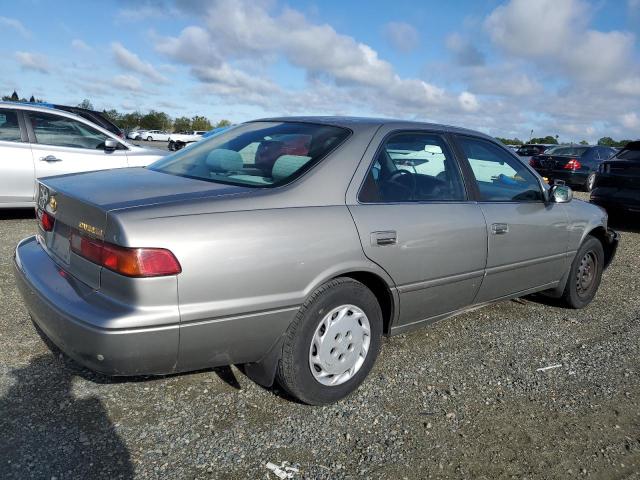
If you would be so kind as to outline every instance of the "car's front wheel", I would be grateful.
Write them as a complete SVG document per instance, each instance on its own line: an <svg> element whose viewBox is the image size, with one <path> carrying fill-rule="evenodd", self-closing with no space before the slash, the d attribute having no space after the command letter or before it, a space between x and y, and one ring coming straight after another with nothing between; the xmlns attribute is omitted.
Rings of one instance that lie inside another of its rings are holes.
<svg viewBox="0 0 640 480"><path fill-rule="evenodd" d="M592 236L588 236L579 249L572 263L567 282L563 296L564 301L569 307L577 309L587 306L595 296L601 281L604 263L604 252L602 244L598 239Z"/></svg>
<svg viewBox="0 0 640 480"><path fill-rule="evenodd" d="M148 136L147 139L147 141L153 141L153 137L152 136Z"/></svg>
<svg viewBox="0 0 640 480"><path fill-rule="evenodd" d="M345 397L357 389L372 368L380 348L383 324L380 306L375 296L365 285L350 278L341 277L330 281L315 291L303 305L287 331L277 374L280 385L292 395L305 403L315 405L333 403Z"/></svg>

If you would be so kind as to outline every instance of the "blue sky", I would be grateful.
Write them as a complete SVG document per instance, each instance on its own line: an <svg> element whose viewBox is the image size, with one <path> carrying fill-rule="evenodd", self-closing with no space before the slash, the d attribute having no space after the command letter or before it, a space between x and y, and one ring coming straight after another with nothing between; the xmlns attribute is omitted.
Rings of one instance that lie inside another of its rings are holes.
<svg viewBox="0 0 640 480"><path fill-rule="evenodd" d="M557 0L349 1L205 0L67 1L24 0L20 2L4 1L0 12L0 92L40 97L52 102L76 104L86 97L99 109L115 108L121 111L160 109L174 116L203 114L215 121L224 117L237 122L263 116L303 114L371 115L451 123L497 135L527 139L532 129L535 135L558 134L563 141L593 140L606 135L616 138L640 138L640 0Z"/></svg>

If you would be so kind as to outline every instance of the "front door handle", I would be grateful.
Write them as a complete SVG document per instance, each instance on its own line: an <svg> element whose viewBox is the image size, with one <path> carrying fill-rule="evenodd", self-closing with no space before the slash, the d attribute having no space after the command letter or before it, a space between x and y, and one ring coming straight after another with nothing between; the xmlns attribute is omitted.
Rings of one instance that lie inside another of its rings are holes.
<svg viewBox="0 0 640 480"><path fill-rule="evenodd" d="M371 244L374 246L381 246L392 245L396 244L397 240L397 231L378 231L371 233Z"/></svg>
<svg viewBox="0 0 640 480"><path fill-rule="evenodd" d="M491 226L491 230L493 234L499 235L508 233L509 231L509 225L505 223L493 223Z"/></svg>
<svg viewBox="0 0 640 480"><path fill-rule="evenodd" d="M53 155L47 155L46 157L42 157L41 156L40 161L52 162L55 162L62 161L62 159L58 158Z"/></svg>

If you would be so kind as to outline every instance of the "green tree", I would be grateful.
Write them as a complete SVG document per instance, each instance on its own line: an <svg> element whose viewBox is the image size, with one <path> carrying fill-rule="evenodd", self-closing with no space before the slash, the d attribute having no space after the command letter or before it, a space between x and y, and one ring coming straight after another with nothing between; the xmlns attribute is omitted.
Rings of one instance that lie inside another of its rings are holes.
<svg viewBox="0 0 640 480"><path fill-rule="evenodd" d="M582 140L578 143L581 145L589 145L588 141L584 140Z"/></svg>
<svg viewBox="0 0 640 480"><path fill-rule="evenodd" d="M550 135L543 137L532 138L529 143L534 144L552 144L557 145L558 143L557 139L553 136Z"/></svg>
<svg viewBox="0 0 640 480"><path fill-rule="evenodd" d="M77 107L89 110L94 110L94 108L90 100L85 98L85 99L81 100L83 101L77 105Z"/></svg>
<svg viewBox="0 0 640 480"><path fill-rule="evenodd" d="M143 129L152 130L166 130L170 129L172 123L170 118L167 114L163 112L159 112L155 110L151 110L151 111L141 117L140 121L140 125Z"/></svg>
<svg viewBox="0 0 640 480"><path fill-rule="evenodd" d="M174 118L173 127L174 132L187 131L192 129L192 125L191 120L187 117L183 116L175 119Z"/></svg>
<svg viewBox="0 0 640 480"><path fill-rule="evenodd" d="M118 126L126 130L127 132L136 128L140 126L141 122L142 114L136 111L136 112L129 113L122 115L121 122Z"/></svg>
<svg viewBox="0 0 640 480"><path fill-rule="evenodd" d="M11 98L12 101L19 101L19 97L16 91L14 90L10 98Z"/></svg>
<svg viewBox="0 0 640 480"><path fill-rule="evenodd" d="M35 103L36 101L35 97L32 95L29 100L29 103Z"/></svg>
<svg viewBox="0 0 640 480"><path fill-rule="evenodd" d="M232 125L232 122L226 119L222 119L217 123L215 127L218 128L230 126Z"/></svg>
<svg viewBox="0 0 640 480"><path fill-rule="evenodd" d="M122 125L122 118L123 116L118 111L114 109L109 109L111 110L103 110L103 114L119 127L124 128Z"/></svg>
<svg viewBox="0 0 640 480"><path fill-rule="evenodd" d="M205 117L203 116L194 116L191 121L191 128L194 130L201 130L199 131L211 130L212 128L211 122Z"/></svg>
<svg viewBox="0 0 640 480"><path fill-rule="evenodd" d="M603 137L598 140L597 144L601 146L607 146L611 147L616 146L617 142L610 137Z"/></svg>
<svg viewBox="0 0 640 480"><path fill-rule="evenodd" d="M497 137L496 138L497 140L506 145L522 145L523 143L520 139L516 138L512 139Z"/></svg>

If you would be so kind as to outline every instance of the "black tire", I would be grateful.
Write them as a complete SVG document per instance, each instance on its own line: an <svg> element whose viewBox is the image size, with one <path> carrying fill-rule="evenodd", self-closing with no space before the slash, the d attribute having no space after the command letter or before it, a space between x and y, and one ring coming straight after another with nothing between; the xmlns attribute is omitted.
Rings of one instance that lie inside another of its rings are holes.
<svg viewBox="0 0 640 480"><path fill-rule="evenodd" d="M171 151L175 151L175 145L173 141L169 141L168 146L168 150Z"/></svg>
<svg viewBox="0 0 640 480"><path fill-rule="evenodd" d="M596 173L592 172L587 178L586 182L584 187L586 192L591 192L593 188L593 186L595 179Z"/></svg>
<svg viewBox="0 0 640 480"><path fill-rule="evenodd" d="M601 242L596 238L588 235L579 249L572 263L563 295L563 301L571 308L578 309L583 308L591 302L597 291L601 281L604 263L604 252Z"/></svg>
<svg viewBox="0 0 640 480"><path fill-rule="evenodd" d="M153 141L153 138L150 136L148 136L147 139L147 141Z"/></svg>
<svg viewBox="0 0 640 480"><path fill-rule="evenodd" d="M285 335L282 354L278 367L277 374L278 383L290 394L306 404L317 405L334 403L354 392L366 377L373 366L379 352L383 326L382 313L377 299L367 287L351 278L341 277L328 282L316 290L301 307ZM328 312L343 305L352 305L362 310L369 320L371 334L369 348L360 369L344 383L333 386L322 385L312 374L309 358L313 337L319 325Z"/></svg>

